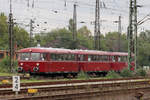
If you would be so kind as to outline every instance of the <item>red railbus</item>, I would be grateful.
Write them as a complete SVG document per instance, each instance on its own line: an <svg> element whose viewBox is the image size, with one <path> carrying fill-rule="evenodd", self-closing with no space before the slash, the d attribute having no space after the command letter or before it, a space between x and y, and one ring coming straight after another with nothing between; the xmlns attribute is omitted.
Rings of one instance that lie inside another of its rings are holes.
<svg viewBox="0 0 150 100"><path fill-rule="evenodd" d="M75 50L56 48L47 48L36 47L32 48L28 48L22 49L18 51L19 56L18 57L19 67L18 68L18 72L25 72L39 74L63 75L67 75L70 74L74 76L78 74L81 71L88 72L86 73L93 74L99 74L105 72L112 71L112 70L116 71L120 71L127 67L127 58L128 54L127 53L115 52L98 51L92 50Z"/></svg>

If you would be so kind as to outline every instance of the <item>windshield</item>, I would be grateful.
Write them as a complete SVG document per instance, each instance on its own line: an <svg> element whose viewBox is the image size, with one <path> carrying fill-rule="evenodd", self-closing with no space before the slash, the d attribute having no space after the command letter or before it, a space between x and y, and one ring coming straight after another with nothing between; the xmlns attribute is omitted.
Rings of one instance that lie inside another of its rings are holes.
<svg viewBox="0 0 150 100"><path fill-rule="evenodd" d="M24 60L29 61L27 60L35 61L42 60L43 61L47 60L47 58L48 54L46 53L20 53L19 56L20 60ZM30 54L31 54L31 55L30 56Z"/></svg>
<svg viewBox="0 0 150 100"><path fill-rule="evenodd" d="M20 60L29 60L30 56L30 53L21 53L20 56Z"/></svg>
<svg viewBox="0 0 150 100"><path fill-rule="evenodd" d="M31 60L36 61L36 60L40 60L40 53L31 53Z"/></svg>

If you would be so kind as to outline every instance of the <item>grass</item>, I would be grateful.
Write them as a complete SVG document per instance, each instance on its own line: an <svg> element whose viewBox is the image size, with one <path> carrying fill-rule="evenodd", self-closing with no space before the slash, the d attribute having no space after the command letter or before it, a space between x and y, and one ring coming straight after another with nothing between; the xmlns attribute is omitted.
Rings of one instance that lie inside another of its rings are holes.
<svg viewBox="0 0 150 100"><path fill-rule="evenodd" d="M62 81L66 81L77 80L81 80L94 79L98 79L96 80L101 79L105 79L105 77L93 78L88 77L88 79L86 75L82 73L83 74L80 74L77 78L73 79L68 78L60 79L47 79L49 78L45 79L40 79L40 77L32 77L29 79L21 79L21 83L26 83L39 82L51 82ZM19 75L19 74L5 73L0 73L0 76L10 76ZM80 75L80 79L79 77ZM1 81L0 83L1 85ZM11 85L11 82L10 83Z"/></svg>
<svg viewBox="0 0 150 100"><path fill-rule="evenodd" d="M18 75L16 74L8 73L4 73L0 72L0 76L9 76Z"/></svg>
<svg viewBox="0 0 150 100"><path fill-rule="evenodd" d="M60 79L47 79L49 78L44 79L40 79L40 77L32 77L29 79L21 79L21 83L25 83L38 82L49 82L64 81L79 80L84 80L97 79L97 80L100 79L107 79L109 77L110 78L114 77L112 78L116 77L114 78L121 78L117 76L119 75L115 75L117 74L113 72L107 73L109 74L105 77L99 77L91 78L90 76L86 76L88 75L82 72L78 74L80 75L77 76L77 78L73 79L68 78ZM0 76L9 76L20 75L16 73L17 74L9 73L4 73L0 72ZM11 85L11 80L10 83ZM1 85L1 81L0 83Z"/></svg>
<svg viewBox="0 0 150 100"><path fill-rule="evenodd" d="M28 80L21 80L21 83L27 83L40 82L47 82L49 80L44 80L34 79L30 79Z"/></svg>
<svg viewBox="0 0 150 100"><path fill-rule="evenodd" d="M32 78L28 80L21 80L21 83L26 83L39 82L52 82L61 81L65 81L78 80L88 80L84 78L78 79L80 78L72 79L66 79L68 78L62 79L47 79L49 80L41 79L41 80L38 78ZM101 79L106 79L104 78L88 78L91 79L98 79L96 80Z"/></svg>

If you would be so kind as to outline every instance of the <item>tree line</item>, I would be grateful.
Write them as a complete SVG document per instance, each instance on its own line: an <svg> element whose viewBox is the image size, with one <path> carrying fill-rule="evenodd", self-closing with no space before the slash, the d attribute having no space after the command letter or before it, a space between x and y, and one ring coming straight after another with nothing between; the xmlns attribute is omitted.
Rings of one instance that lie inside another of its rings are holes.
<svg viewBox="0 0 150 100"><path fill-rule="evenodd" d="M71 18L68 22L68 28L58 28L54 29L49 32L42 32L38 34L34 35L36 36L32 38L32 45L33 47L37 45L38 43L42 46L40 47L45 47L64 48L73 49L77 48L78 49L86 49L93 50L94 48L94 38L90 30L85 26L82 27L77 30L77 39L78 40L74 41L72 36L73 26L73 22ZM138 65L141 66L150 66L150 51L149 53L150 47L150 30L148 30L141 32L138 36L138 44L137 48L138 52ZM110 51L114 52L118 51L118 41L119 35L118 37L118 32L109 32L105 34L105 35L101 33L100 40L100 44L101 50L106 51ZM19 25L14 25L13 32L14 44L17 48L17 50L21 49L22 48L26 48L30 46L30 40L29 42L30 37L29 33L24 29L18 26ZM8 23L8 19L3 12L0 15L0 50L8 50L9 48L9 42ZM121 40L120 38L120 52L127 52L128 48L128 43L127 34L125 33L120 35Z"/></svg>

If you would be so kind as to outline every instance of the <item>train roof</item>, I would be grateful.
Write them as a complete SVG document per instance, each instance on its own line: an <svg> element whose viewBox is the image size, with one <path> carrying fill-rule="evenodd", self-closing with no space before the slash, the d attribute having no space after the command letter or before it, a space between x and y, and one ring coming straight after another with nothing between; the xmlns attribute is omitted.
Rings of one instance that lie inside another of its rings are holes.
<svg viewBox="0 0 150 100"><path fill-rule="evenodd" d="M30 48L25 48L18 51L19 52L37 52L38 54L38 52L42 53L46 52L55 53L59 53L57 54L61 53L65 53L68 54L66 53L78 54L82 54L97 55L108 55L115 56L113 55L123 56L127 56L128 54L129 53L121 52L110 52L104 51L90 50L79 50L77 49L73 50L69 49L57 48L50 48L36 47L32 47Z"/></svg>
<svg viewBox="0 0 150 100"><path fill-rule="evenodd" d="M128 53L122 52L112 52L104 51L90 50L77 50L78 52L78 54L83 54L96 55L109 55L113 56L113 55L126 56L128 55Z"/></svg>
<svg viewBox="0 0 150 100"><path fill-rule="evenodd" d="M53 53L77 53L75 51L70 49L56 48L48 48L36 47L33 47L29 48L25 48L18 51L19 52L35 52L39 53L37 52L44 53L48 52Z"/></svg>

